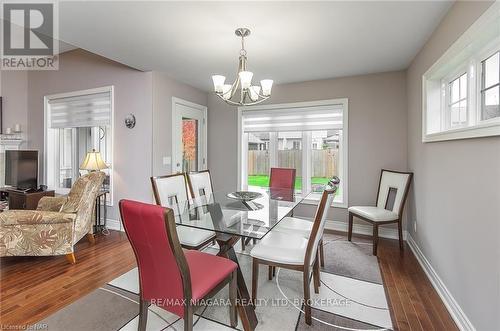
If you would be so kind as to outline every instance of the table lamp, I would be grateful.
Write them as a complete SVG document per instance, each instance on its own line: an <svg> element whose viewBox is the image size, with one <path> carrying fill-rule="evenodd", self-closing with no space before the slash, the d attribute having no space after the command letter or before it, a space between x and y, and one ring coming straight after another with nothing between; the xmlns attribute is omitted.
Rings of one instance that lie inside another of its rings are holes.
<svg viewBox="0 0 500 331"><path fill-rule="evenodd" d="M90 172L97 171L99 171L103 169L107 169L108 167L102 159L100 152L96 152L94 148L91 152L87 152L86 156L81 165L80 164L80 169L82 170L86 170Z"/></svg>

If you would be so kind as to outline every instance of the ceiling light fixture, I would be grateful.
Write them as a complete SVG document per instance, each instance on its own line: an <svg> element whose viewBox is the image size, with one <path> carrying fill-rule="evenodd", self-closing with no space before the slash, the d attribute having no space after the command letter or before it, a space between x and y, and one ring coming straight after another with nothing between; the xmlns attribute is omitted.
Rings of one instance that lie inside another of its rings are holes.
<svg viewBox="0 0 500 331"><path fill-rule="evenodd" d="M213 81L215 94L227 103L231 105L240 106L246 106L258 104L270 98L273 80L269 79L260 80L260 85L252 85L253 73L247 70L247 53L244 47L244 38L250 35L250 30L246 28L238 28L235 32L236 36L241 37L241 47L239 61L238 73L235 81L231 84L225 84L226 77L221 75L213 75L212 78ZM239 88L240 90L239 96L237 92Z"/></svg>

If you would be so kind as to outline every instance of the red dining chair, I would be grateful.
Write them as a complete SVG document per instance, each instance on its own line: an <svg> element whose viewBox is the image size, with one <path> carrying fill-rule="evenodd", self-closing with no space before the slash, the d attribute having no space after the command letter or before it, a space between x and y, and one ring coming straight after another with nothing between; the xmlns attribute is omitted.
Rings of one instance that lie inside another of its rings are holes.
<svg viewBox="0 0 500 331"><path fill-rule="evenodd" d="M290 168L270 168L270 174L269 187L272 195L273 189L290 189L292 192L295 188L296 169ZM249 240L245 241L245 238L242 238L242 250L245 250L245 247ZM253 242L255 245L256 241L254 238Z"/></svg>
<svg viewBox="0 0 500 331"><path fill-rule="evenodd" d="M296 169L288 168L271 168L270 174L270 178L269 187L277 189L289 189L294 190L295 188Z"/></svg>
<svg viewBox="0 0 500 331"><path fill-rule="evenodd" d="M173 211L168 208L127 200L120 200L120 211L125 230L134 252L139 270L140 298L139 331L146 330L148 306L154 304L184 319L184 330L193 330L193 315L200 302L209 298L221 290L225 285L229 284L230 312L230 323L232 327L237 327L236 304L236 297L237 293L236 282L237 278L236 274L237 264L231 260L194 250L183 250L178 239Z"/></svg>

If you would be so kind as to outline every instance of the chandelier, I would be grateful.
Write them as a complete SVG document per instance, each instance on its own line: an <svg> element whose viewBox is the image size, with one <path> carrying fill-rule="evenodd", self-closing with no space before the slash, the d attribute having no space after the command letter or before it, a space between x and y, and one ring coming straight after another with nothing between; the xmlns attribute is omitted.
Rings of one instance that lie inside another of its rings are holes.
<svg viewBox="0 0 500 331"><path fill-rule="evenodd" d="M246 106L258 104L270 98L273 80L269 79L264 79L260 81L260 85L252 85L253 72L247 70L247 53L244 46L244 38L250 35L250 30L246 28L238 28L235 32L236 36L241 37L241 47L239 61L238 71L236 80L231 84L225 84L226 77L221 75L213 75L212 78L213 81L215 94L227 103L231 105L240 106Z"/></svg>

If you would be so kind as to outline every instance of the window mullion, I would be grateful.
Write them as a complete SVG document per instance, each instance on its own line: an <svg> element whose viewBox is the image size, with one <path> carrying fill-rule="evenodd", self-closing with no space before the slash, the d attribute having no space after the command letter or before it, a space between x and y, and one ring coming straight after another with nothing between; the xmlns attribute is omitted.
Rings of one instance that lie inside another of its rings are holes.
<svg viewBox="0 0 500 331"><path fill-rule="evenodd" d="M306 131L302 133L302 192L311 192L312 163L312 131Z"/></svg>
<svg viewBox="0 0 500 331"><path fill-rule="evenodd" d="M269 135L270 142L269 145L269 156L270 168L273 167L277 167L278 165L278 133L276 132L270 132Z"/></svg>

